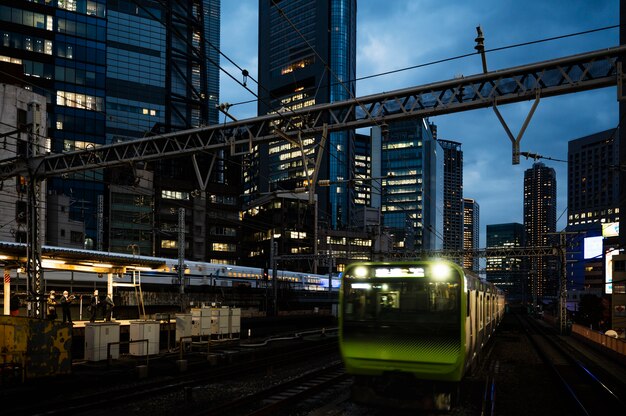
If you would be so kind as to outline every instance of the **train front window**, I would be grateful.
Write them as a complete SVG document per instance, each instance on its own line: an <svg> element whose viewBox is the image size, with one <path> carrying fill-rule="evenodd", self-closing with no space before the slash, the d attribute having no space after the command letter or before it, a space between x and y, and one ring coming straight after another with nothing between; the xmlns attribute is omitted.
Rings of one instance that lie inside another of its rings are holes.
<svg viewBox="0 0 626 416"><path fill-rule="evenodd" d="M447 325L448 324L458 325L460 321L460 278L457 274L453 274L444 279L426 274L422 277L401 277L391 276L382 278L374 277L368 277L346 276L343 285L343 316L344 322L368 322L382 324L404 323L409 322Z"/></svg>

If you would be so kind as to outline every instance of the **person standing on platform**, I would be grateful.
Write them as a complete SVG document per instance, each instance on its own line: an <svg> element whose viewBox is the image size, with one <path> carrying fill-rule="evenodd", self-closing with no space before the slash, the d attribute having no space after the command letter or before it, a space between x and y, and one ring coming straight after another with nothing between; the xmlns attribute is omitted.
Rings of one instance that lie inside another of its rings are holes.
<svg viewBox="0 0 626 416"><path fill-rule="evenodd" d="M57 319L57 316L56 307L58 303L55 298L55 291L51 289L49 296L47 300L47 319L53 321Z"/></svg>
<svg viewBox="0 0 626 416"><path fill-rule="evenodd" d="M105 321L110 322L112 318L112 312L115 305L112 299L112 295L111 294L107 294L104 304L105 311L104 315Z"/></svg>
<svg viewBox="0 0 626 416"><path fill-rule="evenodd" d="M68 291L64 291L61 299L60 302L62 309L63 317L62 322L64 323L68 322L71 326L73 324L71 316L70 306L74 298L74 295L69 295Z"/></svg>
<svg viewBox="0 0 626 416"><path fill-rule="evenodd" d="M90 304L88 308L90 313L90 317L89 321L93 323L96 319L97 315L97 310L99 306L98 291L99 290L94 290L93 296L92 296Z"/></svg>

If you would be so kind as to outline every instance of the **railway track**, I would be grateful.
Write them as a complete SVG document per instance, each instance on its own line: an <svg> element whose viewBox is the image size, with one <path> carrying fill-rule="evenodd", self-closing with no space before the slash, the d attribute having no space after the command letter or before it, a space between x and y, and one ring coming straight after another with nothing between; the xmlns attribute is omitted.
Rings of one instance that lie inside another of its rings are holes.
<svg viewBox="0 0 626 416"><path fill-rule="evenodd" d="M305 400L327 389L343 382L351 382L349 376L344 372L342 361L335 361L326 367L304 374L297 378L286 381L251 394L195 413L190 413L189 416L212 415L238 415L255 416L276 415L289 410L292 406Z"/></svg>
<svg viewBox="0 0 626 416"><path fill-rule="evenodd" d="M584 360L583 356L575 356L572 350L560 342L557 335L548 331L531 318L524 319L518 316L528 338L542 360L567 395L565 402L572 408L568 410L573 414L588 415L601 415L606 414L607 409L613 409L618 414L626 414L626 404L623 394L617 388L622 382L618 380L613 380L609 373Z"/></svg>
<svg viewBox="0 0 626 416"><path fill-rule="evenodd" d="M103 414L109 414L130 405L139 406L143 403L149 406L155 406L154 402L161 402L165 405L168 397L183 397L190 389L200 385L223 382L240 377L249 377L270 372L277 368L294 365L294 363L305 362L315 357L322 357L331 355L338 351L336 340L330 340L312 345L299 344L288 351L277 349L276 353L268 353L259 359L248 354L240 360L232 359L233 363L214 367L206 365L186 373L163 377L150 381L130 383L123 381L124 376L120 377L120 384L116 386L107 386L85 394L74 394L70 398L66 395L53 400L32 401L27 398L15 401L3 408L3 415L49 415L86 414L97 415L101 408ZM68 389L79 387L68 383ZM94 379L92 384L97 386L98 380Z"/></svg>

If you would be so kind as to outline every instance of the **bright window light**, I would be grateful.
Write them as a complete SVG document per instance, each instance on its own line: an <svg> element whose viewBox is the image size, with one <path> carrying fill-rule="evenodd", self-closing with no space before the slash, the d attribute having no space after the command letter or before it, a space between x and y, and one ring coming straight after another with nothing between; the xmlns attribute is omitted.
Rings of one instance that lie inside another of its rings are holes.
<svg viewBox="0 0 626 416"><path fill-rule="evenodd" d="M367 283L352 283L351 286L352 289L361 289L370 290L371 288L371 284Z"/></svg>

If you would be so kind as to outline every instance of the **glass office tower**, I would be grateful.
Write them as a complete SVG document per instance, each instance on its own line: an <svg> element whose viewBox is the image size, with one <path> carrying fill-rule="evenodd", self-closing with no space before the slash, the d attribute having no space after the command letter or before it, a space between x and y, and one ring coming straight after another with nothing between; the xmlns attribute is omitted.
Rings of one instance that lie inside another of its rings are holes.
<svg viewBox="0 0 626 416"><path fill-rule="evenodd" d="M374 138L373 143L381 143L381 149L372 149L372 153L381 152L381 174L388 177L382 180L382 208L383 224L386 230L393 234L393 249L398 252L442 249L443 242L443 152L437 141L433 139L432 126L424 120L389 123L387 137L379 141ZM380 134L380 128L372 128L373 135Z"/></svg>
<svg viewBox="0 0 626 416"><path fill-rule="evenodd" d="M356 58L356 0L285 0L277 2L259 2L259 115L281 111L288 115L290 110L325 103L349 99L355 94ZM324 149L324 156L318 178L341 182L317 190L320 221L332 228L340 228L348 225L352 191L342 182L352 178L353 138L353 132L331 133ZM250 201L262 193L270 191L288 191L304 185L307 174L302 165L302 158L296 147L282 140L259 146L252 158L252 170L245 180L245 192ZM307 149L312 149L320 138L302 137Z"/></svg>

